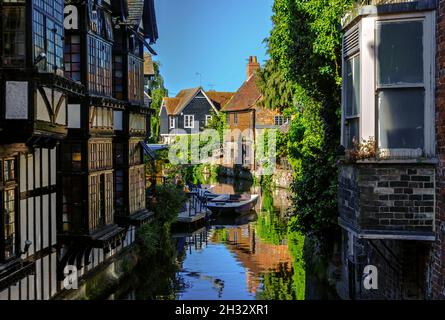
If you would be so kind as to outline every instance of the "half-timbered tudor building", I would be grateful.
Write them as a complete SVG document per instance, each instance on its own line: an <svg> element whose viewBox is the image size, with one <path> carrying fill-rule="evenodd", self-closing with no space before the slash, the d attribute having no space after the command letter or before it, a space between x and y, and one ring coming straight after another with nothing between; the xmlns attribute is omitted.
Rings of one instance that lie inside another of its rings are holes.
<svg viewBox="0 0 445 320"><path fill-rule="evenodd" d="M0 288L5 288L12 284L11 288L1 291L0 298L14 299L23 298L39 299L48 298L56 292L57 245L57 144L66 137L66 102L69 97L84 96L84 86L64 76L63 46L64 26L64 4L63 0L44 1L6 0L0 3L1 18L0 65L0 221Z"/></svg>
<svg viewBox="0 0 445 320"><path fill-rule="evenodd" d="M136 225L145 222L150 216L145 207L145 182L142 151L140 144L146 137L150 109L144 102L143 50L158 38L153 0L97 0L75 1L51 0L2 0L0 4L0 266L0 299L49 299L62 289L64 266L69 265L77 266L78 274L82 276L134 241ZM78 28L64 30L64 8L66 4L75 5L78 15Z"/></svg>
<svg viewBox="0 0 445 320"><path fill-rule="evenodd" d="M103 249L105 254L121 244L123 239L134 239L135 228L128 226L139 224L147 220L150 215L145 206L145 176L141 143L146 139L149 108L144 103L144 47L149 47L146 38L153 42L157 37L157 30L151 25L155 22L150 20L153 1L103 1L91 0L79 5L80 29L67 31L65 46L65 62L71 79L83 83L86 88L86 96L83 100L74 99L68 100L68 137L63 141L59 156L64 159L60 170L62 191L59 204L62 215L59 238L64 243L70 244L66 259L73 259L74 255L78 255L76 259L86 259L91 250Z"/></svg>

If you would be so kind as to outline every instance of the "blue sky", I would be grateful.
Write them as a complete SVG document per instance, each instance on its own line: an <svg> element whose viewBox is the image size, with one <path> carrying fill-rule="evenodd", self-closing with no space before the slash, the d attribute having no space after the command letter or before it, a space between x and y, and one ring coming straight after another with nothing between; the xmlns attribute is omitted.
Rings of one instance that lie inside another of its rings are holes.
<svg viewBox="0 0 445 320"><path fill-rule="evenodd" d="M246 78L246 66L248 57L256 55L262 64L267 58L265 45L262 41L268 36L272 26L271 20L273 0L155 0L159 34L159 40L152 46L159 55L153 59L161 61L161 72L165 80L170 96L174 96L182 89L200 86L200 76L195 73L202 74L201 84L206 90L213 89L219 91L235 91Z"/></svg>

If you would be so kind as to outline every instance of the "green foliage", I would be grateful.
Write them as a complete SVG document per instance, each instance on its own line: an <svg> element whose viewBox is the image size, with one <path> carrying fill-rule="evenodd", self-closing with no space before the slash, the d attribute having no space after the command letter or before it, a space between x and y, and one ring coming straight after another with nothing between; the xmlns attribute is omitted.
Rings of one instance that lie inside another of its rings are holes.
<svg viewBox="0 0 445 320"><path fill-rule="evenodd" d="M164 80L160 73L160 62L153 62L155 74L153 79L149 82L149 90L152 100L150 107L155 110L154 112L154 116L150 117L150 124L151 128L150 137L150 142L158 142L159 138L160 120L159 116L158 116L162 102L163 98L168 96L168 90L164 86Z"/></svg>
<svg viewBox="0 0 445 320"><path fill-rule="evenodd" d="M176 252L172 242L170 231L170 225L167 223L162 223L154 222L141 227L138 231L136 242L139 250L139 261L134 270L134 276L129 279L131 288L135 290L136 299L140 300L155 299L175 299L175 295L177 284L175 281L175 276L178 269L176 262Z"/></svg>
<svg viewBox="0 0 445 320"><path fill-rule="evenodd" d="M156 185L154 210L157 222L161 224L166 223L170 223L174 221L186 201L186 196L184 191L173 184L167 183L168 184Z"/></svg>
<svg viewBox="0 0 445 320"><path fill-rule="evenodd" d="M296 295L296 300L305 300L306 278L306 267L304 257L304 253L305 237L301 234L291 230L288 234L288 247L290 254L292 258L293 272L293 284Z"/></svg>
<svg viewBox="0 0 445 320"><path fill-rule="evenodd" d="M138 277L133 277L130 281L137 282L130 287L135 288L135 292L137 299L174 299L177 284L174 280L178 268L176 264L176 251L171 239L170 228L171 224L175 219L186 200L186 196L184 192L176 186L172 184L156 185L156 201L154 208L156 218L154 222L144 225L138 229L136 240L140 259L135 269L135 273Z"/></svg>
<svg viewBox="0 0 445 320"><path fill-rule="evenodd" d="M264 300L293 300L297 299L296 293L294 289L293 282L292 273L286 269L287 266L283 264L279 264L279 271L270 272L263 275L263 290L258 292L257 299Z"/></svg>
<svg viewBox="0 0 445 320"><path fill-rule="evenodd" d="M222 112L217 113L212 110L211 112L211 116L212 116L208 123L206 127L206 129L213 129L217 131L219 135L220 138L222 139L224 132L224 130L228 128L226 122L226 114Z"/></svg>
<svg viewBox="0 0 445 320"><path fill-rule="evenodd" d="M258 218L256 224L256 230L259 236L264 242L276 245L282 244L286 236L287 226L286 221L280 218L279 213L275 209L273 200L273 196L271 191L266 189L262 196L262 211L258 214Z"/></svg>
<svg viewBox="0 0 445 320"><path fill-rule="evenodd" d="M282 109L284 113L293 115L286 139L282 139L281 148L286 150L278 153L287 155L295 172L292 186L293 200L291 227L294 230L321 235L335 227L337 211L336 196L336 185L337 173L335 163L340 130L341 74L341 41L340 22L342 17L352 6L353 0L275 0L272 19L274 26L267 42L271 59L261 72L258 83L264 97L262 102L266 107Z"/></svg>

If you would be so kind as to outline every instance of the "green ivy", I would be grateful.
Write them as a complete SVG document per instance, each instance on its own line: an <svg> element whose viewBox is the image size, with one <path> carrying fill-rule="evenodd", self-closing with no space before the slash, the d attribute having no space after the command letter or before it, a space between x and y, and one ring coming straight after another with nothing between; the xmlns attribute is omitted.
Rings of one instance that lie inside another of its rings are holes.
<svg viewBox="0 0 445 320"><path fill-rule="evenodd" d="M291 230L321 236L336 227L337 211L337 182L336 151L340 141L341 66L341 36L340 23L343 16L352 6L354 0L275 0L273 7L273 28L267 41L270 60L261 71L258 84L263 96L261 103L267 108L277 108L287 115L293 115L286 138L281 140L282 155L286 154L294 170L294 180L292 184L293 201L292 214L290 225Z"/></svg>
<svg viewBox="0 0 445 320"><path fill-rule="evenodd" d="M149 90L152 100L150 108L154 109L154 116L150 117L150 142L154 143L159 141L160 127L160 117L157 115L159 114L163 98L168 96L168 91L164 85L164 80L160 73L160 62L153 62L154 66L154 70L155 74L149 85Z"/></svg>

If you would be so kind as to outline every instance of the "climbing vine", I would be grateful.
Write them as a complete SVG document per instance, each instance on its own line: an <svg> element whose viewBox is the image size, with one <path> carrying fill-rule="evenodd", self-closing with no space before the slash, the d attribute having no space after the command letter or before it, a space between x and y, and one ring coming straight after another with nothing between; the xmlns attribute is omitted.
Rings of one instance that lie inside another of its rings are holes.
<svg viewBox="0 0 445 320"><path fill-rule="evenodd" d="M164 80L160 73L160 62L154 62L154 70L155 74L153 78L149 81L149 91L152 101L150 106L154 111L155 116L150 117L150 138L151 142L158 142L159 138L160 118L157 116L159 113L163 98L168 96L168 91L164 85Z"/></svg>
<svg viewBox="0 0 445 320"><path fill-rule="evenodd" d="M292 115L292 120L285 140L287 145L286 153L294 171L294 180L292 184L293 202L290 227L293 230L322 235L336 226L337 209L336 190L337 182L336 151L340 141L341 66L341 18L352 6L353 0L275 0L273 8L273 28L267 41L270 60L262 70L258 82L263 98L261 102L265 107L279 109L285 114Z"/></svg>

